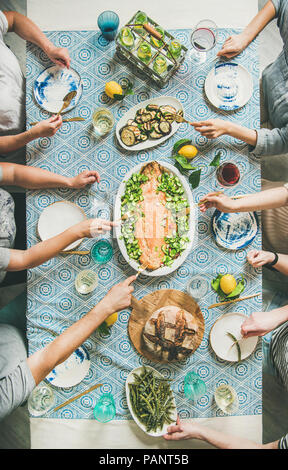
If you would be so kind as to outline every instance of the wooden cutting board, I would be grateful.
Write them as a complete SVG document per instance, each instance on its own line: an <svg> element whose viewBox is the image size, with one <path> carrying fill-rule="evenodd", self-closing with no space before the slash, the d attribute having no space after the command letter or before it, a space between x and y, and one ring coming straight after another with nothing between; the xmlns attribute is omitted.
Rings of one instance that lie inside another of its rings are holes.
<svg viewBox="0 0 288 470"><path fill-rule="evenodd" d="M198 328L196 345L192 353L194 353L201 343L204 334L205 324L203 315L198 304L191 296L184 292L172 289L162 289L153 292L145 296L140 300L138 300L132 295L132 311L129 319L128 328L128 332L132 343L138 352L146 358L155 362L165 362L146 349L142 336L143 329L147 321L153 313L160 308L170 305L174 305L186 310L194 316L198 323Z"/></svg>

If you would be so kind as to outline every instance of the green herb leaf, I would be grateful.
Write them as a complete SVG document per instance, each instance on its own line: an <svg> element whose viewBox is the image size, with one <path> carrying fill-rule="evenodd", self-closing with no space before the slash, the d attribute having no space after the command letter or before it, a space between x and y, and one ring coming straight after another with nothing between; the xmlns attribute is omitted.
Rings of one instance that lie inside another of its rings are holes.
<svg viewBox="0 0 288 470"><path fill-rule="evenodd" d="M240 295L243 291L245 287L245 282L243 276L240 282L239 281L235 288L235 289L226 297L230 299L232 298L236 298L240 296Z"/></svg>
<svg viewBox="0 0 288 470"><path fill-rule="evenodd" d="M174 155L175 160L181 165L181 167L187 170L193 170L197 168L195 167L194 167L189 163L185 157L180 155L176 155L175 157Z"/></svg>
<svg viewBox="0 0 288 470"><path fill-rule="evenodd" d="M177 162L176 161L175 166L179 171L182 175L188 176L188 170L183 169L183 167Z"/></svg>
<svg viewBox="0 0 288 470"><path fill-rule="evenodd" d="M173 153L178 153L178 152L182 146L191 144L191 140L187 139L182 139L178 141L174 144L173 149Z"/></svg>
<svg viewBox="0 0 288 470"><path fill-rule="evenodd" d="M125 95L123 94L114 94L113 97L115 100L122 101L124 99Z"/></svg>
<svg viewBox="0 0 288 470"><path fill-rule="evenodd" d="M209 166L211 166L218 167L220 164L221 154L220 150L219 152L217 152L213 160L212 161Z"/></svg>
<svg viewBox="0 0 288 470"><path fill-rule="evenodd" d="M110 330L108 326L105 321L98 327L99 332L102 334L106 335L110 335Z"/></svg>
<svg viewBox="0 0 288 470"><path fill-rule="evenodd" d="M223 292L220 287L220 283L221 279L223 276L222 274L218 274L218 275L211 283L211 285L214 291L219 295L220 299L220 300L224 300L226 297L226 296Z"/></svg>
<svg viewBox="0 0 288 470"><path fill-rule="evenodd" d="M190 174L189 179L189 181L193 189L195 189L199 186L201 174L201 169L199 169Z"/></svg>

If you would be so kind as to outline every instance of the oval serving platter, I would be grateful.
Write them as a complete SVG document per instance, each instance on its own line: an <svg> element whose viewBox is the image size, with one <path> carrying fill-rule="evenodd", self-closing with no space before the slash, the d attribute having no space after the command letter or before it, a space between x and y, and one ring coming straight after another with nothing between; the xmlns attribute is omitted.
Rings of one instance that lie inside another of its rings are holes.
<svg viewBox="0 0 288 470"><path fill-rule="evenodd" d="M171 391L173 398L173 404L175 408L173 419L175 420L175 423L169 424L165 424L162 429L156 432L154 431L147 432L144 425L139 421L132 408L130 397L129 384L134 382L133 374L140 375L143 369L143 365L134 369L128 374L125 385L126 397L129 410L134 420L139 427L147 434L153 437L158 437L162 436L167 433L168 427L176 423L177 417L177 411L175 399L172 388ZM152 371L156 377L165 378L162 374L152 367L145 364L145 369Z"/></svg>
<svg viewBox="0 0 288 470"><path fill-rule="evenodd" d="M206 78L204 87L206 95L211 104L217 108L228 111L232 111L244 106L251 98L253 91L253 82L252 77L248 70L241 65L234 62L217 62L216 64L208 74Z"/></svg>
<svg viewBox="0 0 288 470"><path fill-rule="evenodd" d="M61 114L68 112L77 105L82 95L83 87L81 79L78 73L72 69L62 68L57 65L50 67L41 72L35 81L33 89L35 99L40 107L51 113L58 113L63 105L63 99L67 93L75 90L77 93L67 108L62 111Z"/></svg>
<svg viewBox="0 0 288 470"><path fill-rule="evenodd" d="M136 113L138 109L143 108L150 104L155 104L159 106L169 105L174 107L176 110L176 112L180 110L183 111L182 105L180 101L174 97L170 96L163 96L161 97L148 99L139 103L127 111L121 118L118 122L116 126L116 136L118 141L121 146L127 150L132 151L138 151L154 147L162 143L171 137L176 133L178 129L181 124L174 122L172 124L172 130L170 134L161 138L154 140L149 139L144 142L141 142L133 146L126 146L122 141L120 137L120 132L122 128L126 125L128 120L135 118Z"/></svg>
<svg viewBox="0 0 288 470"><path fill-rule="evenodd" d="M216 209L212 217L212 233L217 244L229 250L235 250L244 248L252 242L258 231L258 218L256 212L224 213Z"/></svg>
<svg viewBox="0 0 288 470"><path fill-rule="evenodd" d="M87 218L83 210L75 204L68 201L57 201L46 207L42 212L38 220L37 231L40 238L43 241L53 237L61 233L72 226L86 219ZM79 239L68 246L62 251L68 251L73 249L80 245L82 239Z"/></svg>
<svg viewBox="0 0 288 470"><path fill-rule="evenodd" d="M58 365L46 376L45 380L51 384L57 387L64 388L71 387L81 382L85 377L88 373L90 366L91 361L90 360L89 354L85 347L81 346L74 351L64 362Z"/></svg>
<svg viewBox="0 0 288 470"><path fill-rule="evenodd" d="M178 177L184 189L186 197L189 203L190 208L189 221L189 230L187 235L190 240L186 248L179 257L175 259L174 263L170 267L166 266L161 267L153 271L143 270L141 274L152 277L168 275L177 269L186 259L192 247L195 238L197 222L195 207L191 190L184 176L171 164L161 161L157 161L161 166L165 168L170 172ZM150 162L145 162L137 165L130 170L125 176L118 189L115 202L114 211L114 220L121 220L121 198L125 191L126 184L130 177L135 173L139 173L144 166ZM121 225L115 227L116 236L121 253L126 261L137 272L140 266L138 262L129 257L126 248L125 243L121 238Z"/></svg>

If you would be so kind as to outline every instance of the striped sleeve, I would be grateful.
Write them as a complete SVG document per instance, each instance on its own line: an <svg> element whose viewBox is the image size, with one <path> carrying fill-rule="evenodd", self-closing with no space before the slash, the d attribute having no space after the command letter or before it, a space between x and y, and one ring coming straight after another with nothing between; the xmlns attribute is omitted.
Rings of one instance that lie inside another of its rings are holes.
<svg viewBox="0 0 288 470"><path fill-rule="evenodd" d="M286 322L279 327L273 332L271 344L271 356L277 375L284 387L288 390L288 322Z"/></svg>
<svg viewBox="0 0 288 470"><path fill-rule="evenodd" d="M278 448L281 449L288 449L288 434L285 435L287 436L283 436L279 441L279 443Z"/></svg>

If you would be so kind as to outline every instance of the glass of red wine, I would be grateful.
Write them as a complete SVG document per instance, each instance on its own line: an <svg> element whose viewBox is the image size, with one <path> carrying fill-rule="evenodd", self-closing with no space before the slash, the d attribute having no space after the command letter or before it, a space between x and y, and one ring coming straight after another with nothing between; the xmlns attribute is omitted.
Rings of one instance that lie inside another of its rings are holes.
<svg viewBox="0 0 288 470"><path fill-rule="evenodd" d="M216 174L217 179L220 184L221 185L225 187L230 187L234 186L239 183L240 177L240 171L238 167L234 163L230 162L225 162L218 167Z"/></svg>
<svg viewBox="0 0 288 470"><path fill-rule="evenodd" d="M204 63L207 59L207 52L214 48L216 44L217 40L217 25L213 21L209 20L201 20L195 27L192 32L191 37L191 43L193 48L191 52L191 59L195 61L200 63Z"/></svg>
<svg viewBox="0 0 288 470"><path fill-rule="evenodd" d="M108 40L113 40L116 36L119 25L119 17L115 12L111 11L103 11L99 16L97 22L103 36Z"/></svg>

